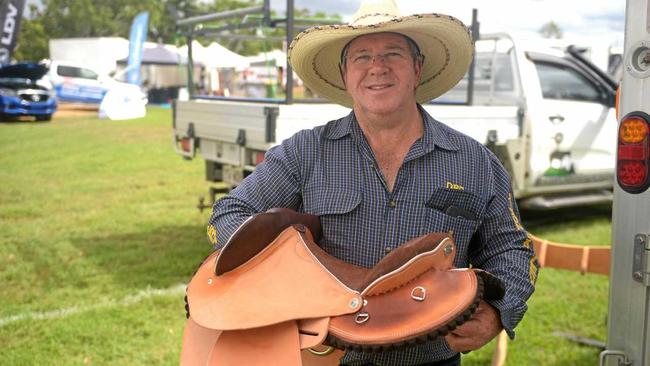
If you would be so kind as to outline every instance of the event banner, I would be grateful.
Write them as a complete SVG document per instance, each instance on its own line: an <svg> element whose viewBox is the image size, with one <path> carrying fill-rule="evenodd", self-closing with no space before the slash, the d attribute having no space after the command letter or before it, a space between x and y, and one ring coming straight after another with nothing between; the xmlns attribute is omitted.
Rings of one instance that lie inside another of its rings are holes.
<svg viewBox="0 0 650 366"><path fill-rule="evenodd" d="M140 85L141 83L141 79L140 68L142 60L144 48L144 43L147 37L148 23L148 12L142 12L135 17L130 30L129 47L129 53L127 69L127 82L131 84Z"/></svg>
<svg viewBox="0 0 650 366"><path fill-rule="evenodd" d="M22 17L25 4L25 0L0 0L0 65L8 64L11 62L13 51L16 45Z"/></svg>

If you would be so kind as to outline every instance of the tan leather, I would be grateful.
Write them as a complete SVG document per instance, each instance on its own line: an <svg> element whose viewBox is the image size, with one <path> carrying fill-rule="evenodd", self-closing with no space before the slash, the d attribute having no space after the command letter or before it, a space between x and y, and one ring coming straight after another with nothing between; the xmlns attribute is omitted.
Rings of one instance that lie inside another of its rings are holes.
<svg viewBox="0 0 650 366"><path fill-rule="evenodd" d="M603 246L586 246L556 243L551 242L532 236L535 250L540 266L542 267L564 269L584 273L594 273L608 275L610 268L611 248Z"/></svg>
<svg viewBox="0 0 650 366"><path fill-rule="evenodd" d="M294 320L254 329L224 331L217 341L214 349L211 354L207 364L211 366L298 366L302 365L299 343L298 327Z"/></svg>
<svg viewBox="0 0 650 366"><path fill-rule="evenodd" d="M189 317L184 330L180 360L180 366L190 366L207 365L207 361L222 331L202 327L195 323L191 317Z"/></svg>
<svg viewBox="0 0 650 366"><path fill-rule="evenodd" d="M446 238L436 242L437 246L432 249L416 255L396 269L377 278L362 290L362 296L373 296L388 292L403 285L413 279L432 269L440 271L444 271L452 269L456 251L454 243L450 238ZM428 234L424 238L428 240L432 240Z"/></svg>
<svg viewBox="0 0 650 366"><path fill-rule="evenodd" d="M359 325L355 320L359 313L334 317L330 320L329 334L339 340L352 344L371 345L388 345L427 334L454 320L474 305L477 294L477 278L475 273L470 270L442 271L433 269L426 272L412 281L392 291L376 296L364 297L367 302L360 312L368 314L368 319ZM418 295L419 286L425 290L424 300L420 301L412 297L413 292Z"/></svg>
<svg viewBox="0 0 650 366"><path fill-rule="evenodd" d="M324 318L304 319L298 320L298 324L300 343L300 349L306 349L316 347L324 341L328 333L328 330L330 318L328 317L322 317Z"/></svg>
<svg viewBox="0 0 650 366"><path fill-rule="evenodd" d="M453 269L456 246L447 233L432 233L404 243L370 269L349 264L328 254L317 245L311 230L318 234L320 229L316 216L280 211L255 216L241 227L221 251L213 253L202 264L188 285L187 298L191 317L186 328L181 362L190 365L195 361L202 365L254 365L269 364L298 365L305 360L305 365L336 365L341 354L322 358L299 352L301 348L316 347L322 343L355 350L376 351L434 338L441 335L469 318L483 295L497 299L504 295L500 281L487 273L466 269ZM249 228L260 233L259 237L248 232ZM279 233L274 239L267 233ZM251 248L237 248L251 243Z"/></svg>
<svg viewBox="0 0 650 366"><path fill-rule="evenodd" d="M354 312L360 307L361 301L360 294L344 285L322 265L306 247L302 236L293 226L284 230L273 242L244 264L220 276L214 274L214 256L210 256L201 266L188 286L187 295L192 317L196 323L204 327L223 330L246 329L260 327L295 319L321 318Z"/></svg>

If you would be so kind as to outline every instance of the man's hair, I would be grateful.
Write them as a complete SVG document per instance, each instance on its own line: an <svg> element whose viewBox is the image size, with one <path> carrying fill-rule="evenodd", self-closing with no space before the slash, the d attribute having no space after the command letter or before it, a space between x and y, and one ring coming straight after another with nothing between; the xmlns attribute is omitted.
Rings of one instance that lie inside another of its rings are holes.
<svg viewBox="0 0 650 366"><path fill-rule="evenodd" d="M409 37L403 34L394 32L386 32L389 33L396 34L403 37L406 41L409 47L410 53L415 63L419 60L423 60L423 55L422 55L419 47L415 41ZM351 43L358 37L355 37L346 44L343 48L340 57L340 63L341 67L346 67L347 57Z"/></svg>

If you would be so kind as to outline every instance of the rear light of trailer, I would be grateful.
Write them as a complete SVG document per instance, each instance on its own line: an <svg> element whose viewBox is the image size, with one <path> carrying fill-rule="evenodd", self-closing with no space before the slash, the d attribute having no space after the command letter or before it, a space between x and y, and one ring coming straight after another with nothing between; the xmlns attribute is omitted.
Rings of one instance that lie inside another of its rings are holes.
<svg viewBox="0 0 650 366"><path fill-rule="evenodd" d="M624 117L619 125L618 142L617 167L617 180L621 188L627 192L634 193L640 193L644 191L648 188L650 181L649 177L650 167L650 116L642 112L632 112Z"/></svg>
<svg viewBox="0 0 650 366"><path fill-rule="evenodd" d="M256 166L260 164L264 161L265 153L264 151L251 150L250 153L250 161L251 165Z"/></svg>
<svg viewBox="0 0 650 366"><path fill-rule="evenodd" d="M187 153L190 153L191 151L192 146L191 139L187 137L183 137L185 138L181 138L180 142L182 150Z"/></svg>
<svg viewBox="0 0 650 366"><path fill-rule="evenodd" d="M260 152L262 151L255 153L255 165L257 165L263 162L265 157L265 152Z"/></svg>

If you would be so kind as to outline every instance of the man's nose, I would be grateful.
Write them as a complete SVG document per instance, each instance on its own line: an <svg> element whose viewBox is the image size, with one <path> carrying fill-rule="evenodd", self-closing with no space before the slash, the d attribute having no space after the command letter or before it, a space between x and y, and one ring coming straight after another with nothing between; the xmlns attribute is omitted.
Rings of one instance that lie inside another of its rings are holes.
<svg viewBox="0 0 650 366"><path fill-rule="evenodd" d="M380 63L385 63L386 59L386 55L379 54L372 56L372 64L375 64L375 62Z"/></svg>
<svg viewBox="0 0 650 366"><path fill-rule="evenodd" d="M374 75L379 74L383 74L387 73L388 68L386 63L386 59L384 55L374 55L372 59L372 61L370 65L370 73Z"/></svg>

